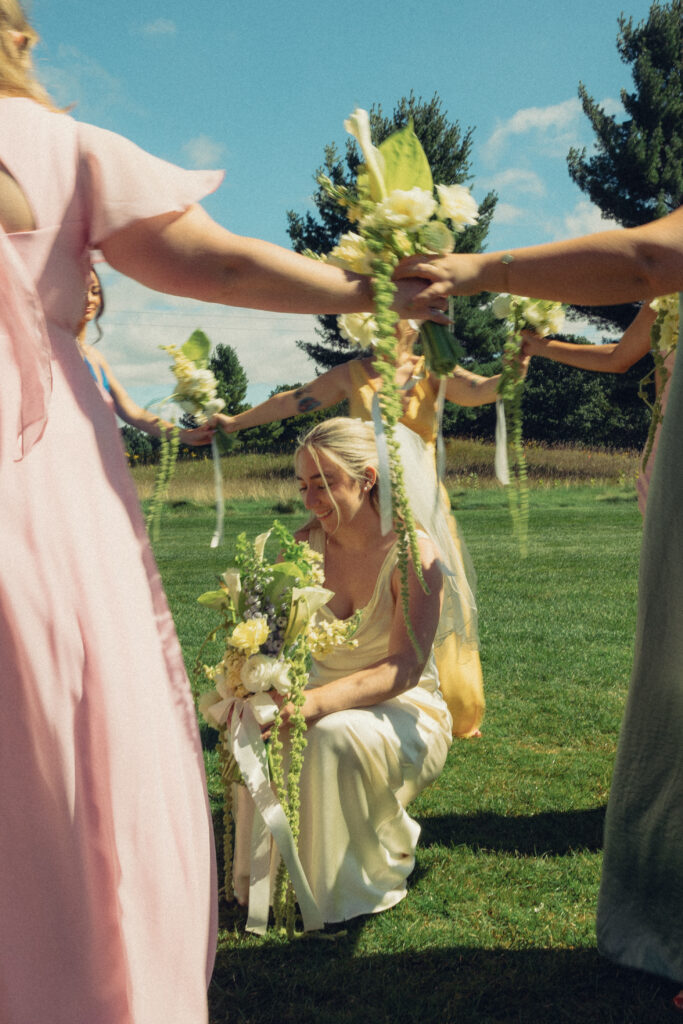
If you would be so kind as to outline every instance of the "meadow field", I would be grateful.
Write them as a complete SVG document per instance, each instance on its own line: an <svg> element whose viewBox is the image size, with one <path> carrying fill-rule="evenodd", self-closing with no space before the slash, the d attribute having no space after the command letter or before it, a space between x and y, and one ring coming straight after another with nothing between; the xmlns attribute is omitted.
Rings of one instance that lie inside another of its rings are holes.
<svg viewBox="0 0 683 1024"><path fill-rule="evenodd" d="M411 806L423 830L407 898L390 912L355 920L330 934L288 941L273 933L261 939L244 933L244 912L222 902L219 951L210 994L212 1024L367 1024L523 1024L561 1022L641 1024L681 1019L670 1004L676 985L612 965L597 954L594 931L604 813L631 662L641 524L635 501L635 455L529 450L532 477L529 558L520 560L512 539L506 495L491 482L487 451L475 444L465 465L449 457L448 487L478 574L481 651L488 707L481 739L454 742L442 777ZM304 518L289 480L289 459L266 463L244 457L225 469L227 526L225 545L213 552L208 546L213 527L208 466L181 465L155 550L190 671L215 615L195 600L227 566L237 532L260 533L275 517L293 527ZM216 733L201 726L216 821L221 811L214 749ZM143 497L148 482L135 470ZM207 493L198 497L202 471ZM188 494L191 475L198 492Z"/></svg>

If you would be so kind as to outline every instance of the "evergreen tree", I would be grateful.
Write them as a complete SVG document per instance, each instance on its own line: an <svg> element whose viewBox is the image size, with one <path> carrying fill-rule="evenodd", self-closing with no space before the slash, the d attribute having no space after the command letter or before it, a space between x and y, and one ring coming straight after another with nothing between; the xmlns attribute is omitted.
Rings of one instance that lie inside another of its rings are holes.
<svg viewBox="0 0 683 1024"><path fill-rule="evenodd" d="M585 85L580 82L579 93L583 108L595 132L595 151L590 157L585 149L571 148L567 159L570 176L604 214L625 227L634 227L665 215L683 204L683 0L671 0L667 3L654 2L645 21L634 26L632 18L620 17L617 47L622 61L631 67L634 89L620 91L626 119L619 121L590 96ZM582 311L593 320L623 329L634 316L633 305Z"/></svg>
<svg viewBox="0 0 683 1024"><path fill-rule="evenodd" d="M225 402L224 411L226 415L235 415L249 408L245 400L248 386L248 379L235 351L230 345L217 344L209 359L209 368L214 374L218 383L218 394Z"/></svg>
<svg viewBox="0 0 683 1024"><path fill-rule="evenodd" d="M462 131L458 123L449 121L437 93L427 102L411 94L401 98L390 116L385 116L380 105L369 110L373 141L378 145L391 133L413 121L414 130L424 149L436 183L469 185L472 179L470 164L473 129ZM288 232L296 252L311 251L318 254L329 252L337 243L342 234L354 229L343 213L318 185L313 197L318 214L288 212ZM464 364L475 370L481 359L486 360L502 350L502 325L489 313L480 311L485 295L456 298L453 302L456 335L462 343L466 354ZM358 350L342 339L338 331L336 316L319 316L318 343L296 342L320 368L327 369L359 354ZM354 141L348 138L343 156L333 143L325 147L323 165L315 174L325 174L336 184L353 185L361 157ZM490 192L479 205L480 214L478 223L456 236L456 249L460 252L477 252L483 248L497 200L495 193Z"/></svg>

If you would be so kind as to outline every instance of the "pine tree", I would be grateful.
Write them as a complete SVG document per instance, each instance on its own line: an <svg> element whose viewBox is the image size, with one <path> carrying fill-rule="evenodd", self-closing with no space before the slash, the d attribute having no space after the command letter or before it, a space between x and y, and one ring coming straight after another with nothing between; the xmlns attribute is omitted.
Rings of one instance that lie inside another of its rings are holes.
<svg viewBox="0 0 683 1024"><path fill-rule="evenodd" d="M462 131L458 123L449 121L437 93L427 102L411 94L401 98L390 116L385 116L380 105L369 110L373 140L377 146L389 135L412 120L414 129L424 149L436 183L469 185L472 179L470 160L473 130ZM312 196L318 214L288 212L288 232L296 252L311 251L318 254L327 253L336 245L341 235L353 228L342 212L318 186ZM456 336L461 340L465 353L464 364L473 369L502 350L502 330L500 322L481 310L485 295L456 298L453 305ZM327 369L359 354L338 333L336 316L319 316L318 343L296 342L313 360L319 368ZM324 173L336 184L352 185L361 156L354 141L348 138L343 156L333 143L324 148L324 162L314 176ZM490 192L481 201L478 224L465 230L456 240L456 250L462 252L477 252L483 248L497 200L495 193Z"/></svg>
<svg viewBox="0 0 683 1024"><path fill-rule="evenodd" d="M653 2L646 20L634 26L633 20L622 15L618 20L617 47L622 61L631 67L634 89L620 91L626 118L619 121L590 96L585 85L580 82L579 93L583 108L595 132L595 151L590 157L585 149L571 148L567 158L570 176L606 216L626 227L634 227L665 215L683 204L683 0L672 0L668 3ZM633 316L633 306L586 311L592 319L623 329Z"/></svg>

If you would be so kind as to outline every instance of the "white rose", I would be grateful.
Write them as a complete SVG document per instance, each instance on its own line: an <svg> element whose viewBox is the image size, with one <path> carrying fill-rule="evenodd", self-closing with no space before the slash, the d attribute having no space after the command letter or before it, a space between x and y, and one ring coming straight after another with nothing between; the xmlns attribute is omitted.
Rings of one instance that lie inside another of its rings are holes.
<svg viewBox="0 0 683 1024"><path fill-rule="evenodd" d="M284 696L288 695L291 689L292 682L289 676L288 665L283 661L277 660L272 667L271 681L273 688L280 694Z"/></svg>
<svg viewBox="0 0 683 1024"><path fill-rule="evenodd" d="M242 667L240 677L243 684L250 693L263 693L270 689L272 685L274 659L262 654L256 654L248 657Z"/></svg>
<svg viewBox="0 0 683 1024"><path fill-rule="evenodd" d="M501 293L496 296L492 303L492 311L494 316L499 319L505 319L511 314L513 307L513 300L511 295L505 293Z"/></svg>
<svg viewBox="0 0 683 1024"><path fill-rule="evenodd" d="M354 313L350 314L343 314L338 317L338 324L341 335L350 342L364 348L375 345L377 338L377 325L373 315L366 313Z"/></svg>
<svg viewBox="0 0 683 1024"><path fill-rule="evenodd" d="M328 255L327 262L361 274L370 274L372 270L372 264L373 258L367 247L366 241L359 235L351 231L341 236L339 243Z"/></svg>
<svg viewBox="0 0 683 1024"><path fill-rule="evenodd" d="M396 189L389 194L376 208L373 218L375 223L413 230L417 230L429 221L436 209L436 202L431 192L415 187L409 190Z"/></svg>
<svg viewBox="0 0 683 1024"><path fill-rule="evenodd" d="M436 188L439 199L438 217L450 220L456 232L462 232L466 226L470 226L477 223L479 213L477 204L470 192L465 186L455 184L449 186L437 184Z"/></svg>

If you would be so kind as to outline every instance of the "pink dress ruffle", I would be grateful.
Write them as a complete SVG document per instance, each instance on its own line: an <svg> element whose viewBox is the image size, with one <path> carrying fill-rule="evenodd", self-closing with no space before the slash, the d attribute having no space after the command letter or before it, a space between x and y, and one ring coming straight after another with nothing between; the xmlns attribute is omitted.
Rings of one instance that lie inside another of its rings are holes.
<svg viewBox="0 0 683 1024"><path fill-rule="evenodd" d="M3 702L0 739L0 1020L20 1024L201 1024L207 1020L206 986L214 955L216 927L213 842L197 726L183 660L126 463L114 415L79 356L73 337L83 308L90 248L134 220L188 207L220 183L219 172L186 172L156 159L125 140L22 99L0 99L0 160L21 186L33 210L36 230L0 237L0 497L0 656Z"/></svg>

